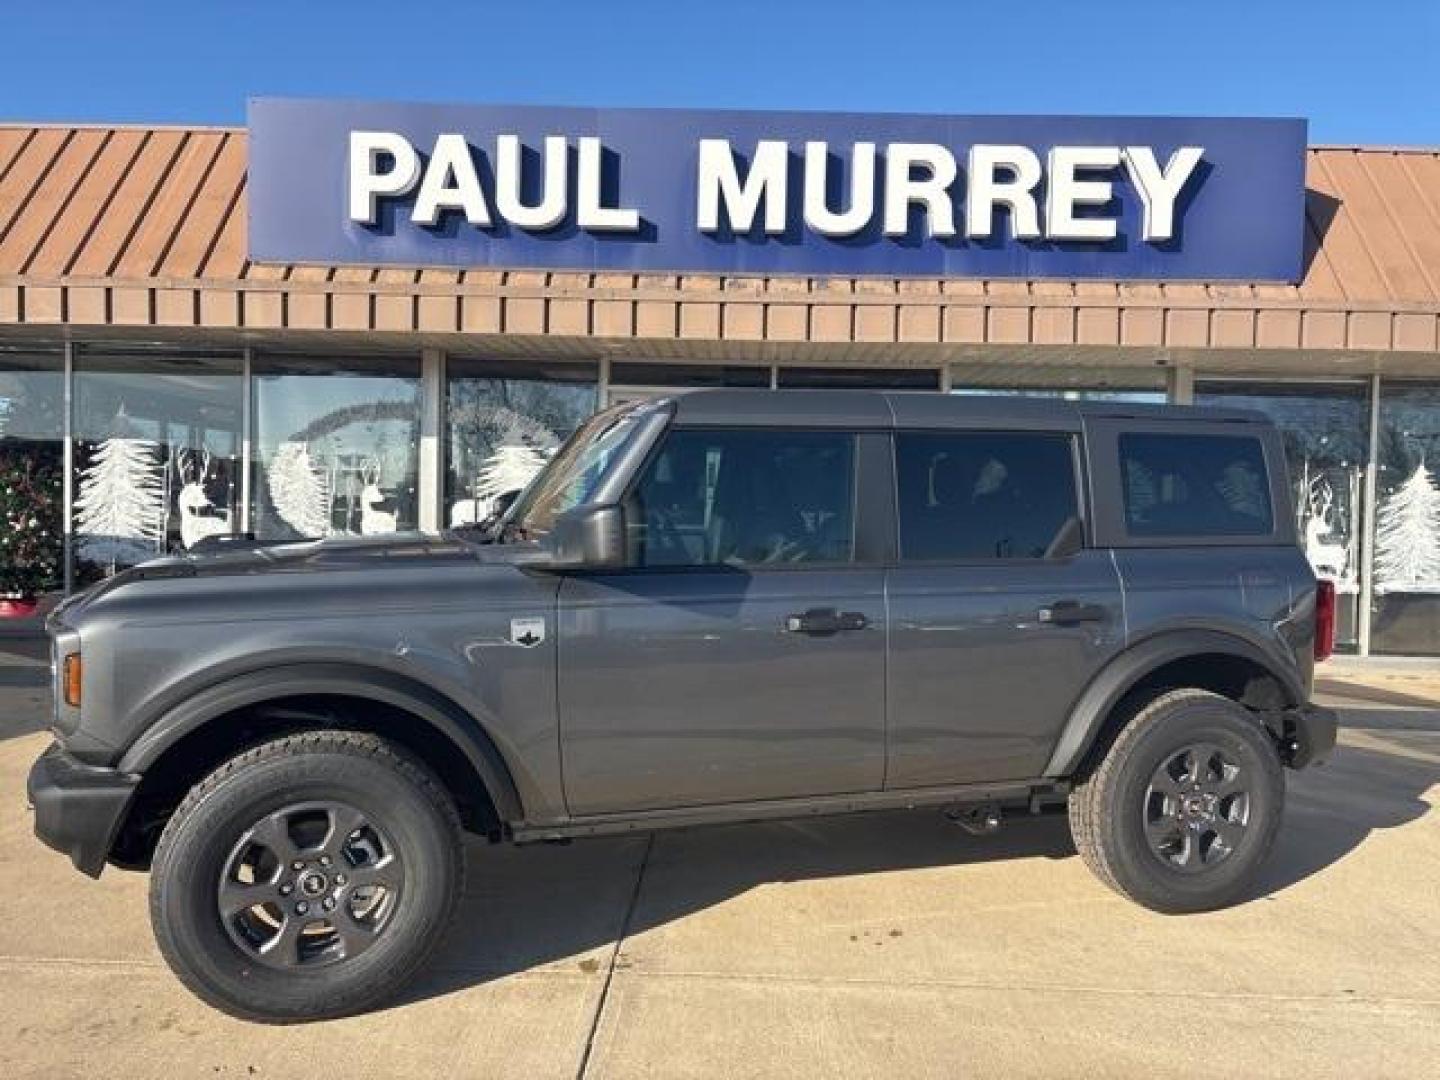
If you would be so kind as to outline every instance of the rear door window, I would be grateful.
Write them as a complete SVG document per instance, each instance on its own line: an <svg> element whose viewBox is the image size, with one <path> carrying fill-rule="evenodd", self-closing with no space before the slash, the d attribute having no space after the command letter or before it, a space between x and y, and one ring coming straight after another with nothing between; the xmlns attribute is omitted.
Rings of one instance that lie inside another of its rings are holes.
<svg viewBox="0 0 1440 1080"><path fill-rule="evenodd" d="M1268 536L1274 531L1271 488L1261 441L1253 436L1125 433L1118 440L1127 532L1136 537L1221 537Z"/></svg>
<svg viewBox="0 0 1440 1080"><path fill-rule="evenodd" d="M1043 433L971 432L945 433L903 432L896 435L896 449L901 557L903 561L955 561L1043 558L1066 524L1078 514L1075 463L1070 435Z"/></svg>

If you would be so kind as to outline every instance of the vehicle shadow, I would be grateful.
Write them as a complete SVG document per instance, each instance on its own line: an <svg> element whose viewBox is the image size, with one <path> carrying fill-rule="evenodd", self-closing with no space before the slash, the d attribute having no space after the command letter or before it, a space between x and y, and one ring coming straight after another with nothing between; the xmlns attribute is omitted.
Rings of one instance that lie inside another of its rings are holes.
<svg viewBox="0 0 1440 1080"><path fill-rule="evenodd" d="M1274 855L1257 883L1262 893L1274 893L1309 878L1343 859L1374 831L1399 827L1421 818L1432 808L1425 794L1440 783L1440 709L1345 708L1341 744L1322 766L1287 775L1286 821Z"/></svg>
<svg viewBox="0 0 1440 1080"><path fill-rule="evenodd" d="M402 1000L416 1001L544 966L592 972L609 962L608 951L622 931L631 936L720 904L760 885L1036 857L1064 860L1075 855L1064 814L1016 815L995 835L973 838L931 809L711 828L525 849L474 847L469 854L470 889L456 925L432 968ZM1287 776L1287 812L1276 850L1257 883L1252 901L1290 888L1345 859L1375 831L1399 827L1419 819L1431 808L1424 796L1440 783L1440 708L1422 709L1346 709L1344 742L1324 766Z"/></svg>

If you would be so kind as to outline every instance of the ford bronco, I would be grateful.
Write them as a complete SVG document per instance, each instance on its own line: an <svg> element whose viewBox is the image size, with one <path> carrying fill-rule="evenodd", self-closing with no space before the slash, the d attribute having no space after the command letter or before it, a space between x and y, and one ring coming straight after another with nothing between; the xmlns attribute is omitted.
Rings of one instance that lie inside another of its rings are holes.
<svg viewBox="0 0 1440 1080"><path fill-rule="evenodd" d="M1299 551L1280 437L1263 416L1232 410L870 392L712 390L612 408L591 417L496 521L437 537L337 538L269 547L244 539L135 567L67 600L51 617L56 741L35 764L28 784L37 834L92 876L107 864L150 870L150 917L164 957L196 995L237 1016L283 1022L351 1013L381 1002L421 968L450 923L463 885L462 835L514 842L890 808L937 807L982 830L1008 812L1067 807L1077 851L1108 887L1160 913L1209 910L1246 897L1281 825L1285 767L1302 768L1333 748L1335 716L1309 703L1314 661L1331 649L1335 598Z"/></svg>

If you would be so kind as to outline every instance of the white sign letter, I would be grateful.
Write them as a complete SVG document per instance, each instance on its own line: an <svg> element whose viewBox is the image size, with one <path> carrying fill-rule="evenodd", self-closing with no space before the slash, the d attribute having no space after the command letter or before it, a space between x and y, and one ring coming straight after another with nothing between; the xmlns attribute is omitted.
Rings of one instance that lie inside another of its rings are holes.
<svg viewBox="0 0 1440 1080"><path fill-rule="evenodd" d="M349 217L353 221L365 224L376 224L379 198L403 196L413 189L420 176L419 157L405 136L391 132L352 131L350 135L349 156ZM393 161L391 168L383 173L378 170L381 155L388 155Z"/></svg>
<svg viewBox="0 0 1440 1080"><path fill-rule="evenodd" d="M1096 217L1076 217L1076 206L1102 206L1113 199L1112 183L1108 180L1081 180L1075 175L1082 170L1114 169L1119 165L1121 156L1119 147L1069 147L1055 146L1049 151L1046 209L1046 237L1053 240L1090 241L1110 241L1116 236L1117 227L1114 218Z"/></svg>
<svg viewBox="0 0 1440 1080"><path fill-rule="evenodd" d="M431 158L422 180L411 220L417 224L432 226L437 223L442 212L449 210L462 210L469 225L489 226L491 222L490 212L480 185L473 158L463 135L456 133L441 133L437 137Z"/></svg>
<svg viewBox="0 0 1440 1080"><path fill-rule="evenodd" d="M909 208L911 203L924 204L927 215L927 236L947 238L955 235L953 204L947 189L956 179L957 167L953 154L943 146L932 144L895 143L888 146L886 163L883 231L886 236L904 236L908 231ZM929 175L918 179L911 177L912 166L921 166Z"/></svg>
<svg viewBox="0 0 1440 1080"><path fill-rule="evenodd" d="M602 174L603 146L599 137L585 136L579 139L578 166L578 197L577 224L581 229L593 232L637 232L640 226L637 210L618 207L603 207L602 202Z"/></svg>
<svg viewBox="0 0 1440 1080"><path fill-rule="evenodd" d="M528 231L542 231L557 227L567 214L568 148L564 136L549 136L544 139L542 193L540 202L533 206L526 206L522 200L522 146L516 135L500 135L497 139L496 178L496 203L499 214L512 224Z"/></svg>
<svg viewBox="0 0 1440 1080"><path fill-rule="evenodd" d="M966 210L966 236L975 240L992 236L994 208L997 203L1009 206L1015 239L1037 239L1040 235L1038 212L1033 192L1041 178L1041 165L1036 154L1025 146L977 144L971 147L968 158L969 186ZM1003 180L997 174L1001 168L1011 174Z"/></svg>
<svg viewBox="0 0 1440 1080"><path fill-rule="evenodd" d="M822 140L805 143L803 215L806 226L820 235L836 237L851 236L863 230L873 216L875 196L876 144L869 142L856 143L853 148L850 175L849 209L842 211L831 211L827 203L828 171L828 144Z"/></svg>
<svg viewBox="0 0 1440 1080"><path fill-rule="evenodd" d="M719 217L720 202L724 202L729 223L734 232L741 234L751 231L760 202L765 201L764 232L771 235L784 234L786 221L787 163L787 144L782 140L758 140L743 186L739 178L729 139L701 139L699 145L697 205L697 228L703 232L716 232L720 230Z"/></svg>
<svg viewBox="0 0 1440 1080"><path fill-rule="evenodd" d="M1204 153L1203 147L1189 146L1179 148L1171 156L1163 171L1159 167L1153 149L1147 146L1133 146L1124 148L1125 165L1135 184L1143 204L1142 239L1148 242L1162 242L1172 239L1174 232L1174 206L1180 192L1193 174Z"/></svg>

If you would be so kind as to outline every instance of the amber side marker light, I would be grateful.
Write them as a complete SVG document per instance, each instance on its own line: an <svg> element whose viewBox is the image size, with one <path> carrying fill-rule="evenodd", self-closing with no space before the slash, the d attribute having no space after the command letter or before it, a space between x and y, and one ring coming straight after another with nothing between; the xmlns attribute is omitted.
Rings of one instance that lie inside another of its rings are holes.
<svg viewBox="0 0 1440 1080"><path fill-rule="evenodd" d="M79 707L81 703L82 671L82 660L79 653L70 653L64 659L62 669L62 694L65 704L71 707Z"/></svg>

